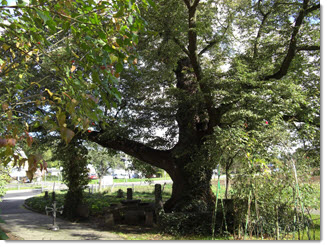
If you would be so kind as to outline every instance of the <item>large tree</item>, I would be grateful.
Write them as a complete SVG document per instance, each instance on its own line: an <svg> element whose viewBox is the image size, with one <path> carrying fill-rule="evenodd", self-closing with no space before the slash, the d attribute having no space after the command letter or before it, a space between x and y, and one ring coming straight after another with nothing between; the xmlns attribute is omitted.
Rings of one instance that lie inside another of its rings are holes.
<svg viewBox="0 0 327 247"><path fill-rule="evenodd" d="M105 147L122 151L144 162L167 171L174 182L172 197L165 204L165 211L197 211L206 210L213 205L213 195L210 188L212 169L217 165L218 159L212 146L215 142L215 131L244 126L249 130L259 130L272 124L280 124L292 131L298 131L306 144L319 148L319 90L320 34L319 1L313 0L293 1L267 0L209 1L191 0L156 0L156 7L146 11L141 10L142 17L148 24L145 31L136 35L139 25L135 18L129 16L138 1L114 1L117 11L115 16L120 15L119 6L129 11L127 15L116 19L109 15L101 15L102 6L96 0L92 2L99 14L95 14L87 4L82 5L86 13L74 14L67 20L63 13L49 9L49 5L40 13L29 7L30 20L39 19L38 30L42 30L42 22L47 23L45 30L53 29L52 20L58 20L61 26L53 33L59 35L33 39L41 44L34 44L31 49L26 39L23 47L28 51L42 45L48 46L40 66L20 67L21 71L35 69L33 74L18 72L15 63L2 63L14 71L17 81L22 80L29 86L39 87L34 82L39 82L42 102L27 100L28 104L35 107L27 111L30 116L27 123L33 123L36 114L44 116L39 124L58 132L68 142L73 138L87 138ZM2 109L8 119L12 116L24 118L14 98L17 94L6 94ZM21 46L15 40L2 37L7 55ZM137 43L138 60L129 55L129 41ZM0 82L12 85L8 73L4 72ZM11 27L15 30L27 29L25 25L17 26L14 17ZM137 63L135 67L125 71L124 58L131 64ZM49 77L41 81L33 79L44 75L43 71L50 71ZM116 73L111 74L112 67L119 72L120 80L115 79ZM79 9L83 1L76 1L73 9ZM28 97L24 89L16 88L21 93ZM121 54L119 46L125 48L126 53ZM48 53L59 56L54 61ZM81 133L76 130L88 128L87 132ZM1 128L13 133L5 124ZM107 37L100 30L110 32ZM40 69L53 67L55 71ZM68 6L65 10L71 13L72 9ZM125 27L130 22L131 30ZM110 46L101 41L109 41ZM70 46L64 46L66 40ZM110 0L105 7L110 6Z"/></svg>
<svg viewBox="0 0 327 247"><path fill-rule="evenodd" d="M210 187L212 172L218 161L208 147L212 138L216 127L222 129L245 124L248 130L257 129L268 123L279 123L292 130L300 123L308 123L317 134L319 132L319 104L319 31L320 25L319 12L320 6L318 1L311 0L295 1L290 0L252 1L247 0L233 1L167 0L157 2L156 8L143 14L149 25L147 31L140 35L138 49L140 55L138 70L121 73L120 88L122 100L117 109L108 113L112 118L104 123L100 121L88 135L89 139L105 147L120 150L142 161L167 171L174 182L172 196L165 204L165 211L193 211L206 210L213 204L213 197Z"/></svg>

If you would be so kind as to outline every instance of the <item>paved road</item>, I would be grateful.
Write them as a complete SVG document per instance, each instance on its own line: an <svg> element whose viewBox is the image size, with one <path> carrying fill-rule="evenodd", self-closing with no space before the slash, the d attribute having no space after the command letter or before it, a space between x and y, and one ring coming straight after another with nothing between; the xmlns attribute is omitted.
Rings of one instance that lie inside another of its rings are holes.
<svg viewBox="0 0 327 247"><path fill-rule="evenodd" d="M124 239L115 234L94 228L85 223L74 223L58 219L57 222L60 228L60 231L54 231L48 230L52 223L51 217L28 210L23 207L24 200L37 194L41 191L35 191L31 192L19 192L7 194L0 203L1 218L7 223L0 223L1 228L23 240L122 240Z"/></svg>

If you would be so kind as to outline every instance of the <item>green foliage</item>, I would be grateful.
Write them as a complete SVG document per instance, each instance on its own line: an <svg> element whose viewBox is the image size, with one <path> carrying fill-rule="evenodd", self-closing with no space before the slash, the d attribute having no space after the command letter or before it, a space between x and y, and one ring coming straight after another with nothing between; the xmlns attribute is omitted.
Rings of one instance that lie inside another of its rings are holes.
<svg viewBox="0 0 327 247"><path fill-rule="evenodd" d="M201 212L177 212L169 213L159 212L159 228L162 233L169 234L175 236L198 236L196 235L205 236L210 236L212 232L213 211L203 211ZM226 222L229 230L232 231L234 222L234 213L231 211L228 213L226 221L224 219L222 208L223 207L219 206L217 211L215 223L215 229L216 235L223 236L225 235L225 222Z"/></svg>
<svg viewBox="0 0 327 247"><path fill-rule="evenodd" d="M83 191L83 203L87 205L90 211L90 215L96 217L103 217L110 205L111 204L117 204L121 202L122 198L116 198L116 192L110 193L105 191L100 193L90 193ZM26 199L25 202L26 205L41 213L45 213L45 206L51 206L51 193L48 200L44 199L44 193L41 193L40 195ZM141 187L136 189L139 191L133 192L133 198L136 199L142 200L142 202L154 202L154 190L151 191L144 189L144 186L139 186ZM68 192L66 191L56 191L56 200L59 205L64 205ZM170 195L169 193L163 193L164 200L168 199ZM64 217L69 217L65 214Z"/></svg>
<svg viewBox="0 0 327 247"><path fill-rule="evenodd" d="M140 172L142 176L146 177L149 182L152 180L150 178L159 171L159 168L152 166L136 158L132 158L132 163L133 165L130 169L134 171Z"/></svg>
<svg viewBox="0 0 327 247"><path fill-rule="evenodd" d="M6 191L5 187L8 182L10 177L8 173L8 169L5 168L7 167L2 166L2 165L0 162L0 203L2 198L5 195ZM0 227L0 240L4 240L8 239L8 236L4 233ZM1 218L0 219L0 223L5 223ZM0 209L0 213L1 215L1 211ZM0 161L1 162L1 159Z"/></svg>
<svg viewBox="0 0 327 247"><path fill-rule="evenodd" d="M18 144L31 146L33 139L29 133L35 130L43 130L44 135L52 131L59 133L62 139L67 143L80 131L87 131L91 123L105 117L103 106L107 110L117 106L113 99L120 101L121 96L117 89L118 78L123 70L134 65L137 57L135 46L138 41L138 31L144 28L144 22L140 15L140 7L146 9L149 5L153 5L153 1L118 0L101 2L95 1L53 1L33 0L28 3L21 1L8 5L8 1L2 1L0 7L0 45L1 49L0 64L0 80L2 86L0 90L0 132L0 159L5 158L4 163L8 163Z"/></svg>
<svg viewBox="0 0 327 247"><path fill-rule="evenodd" d="M0 230L0 240L7 240L9 238L6 234L1 228Z"/></svg>
<svg viewBox="0 0 327 247"><path fill-rule="evenodd" d="M238 222L248 223L247 234L261 236L266 234L278 238L284 238L288 235L312 226L310 222L310 214L306 216L305 211L320 208L320 192L319 185L310 184L308 177L312 177L304 170L298 169L294 171L292 162L276 164L272 170L268 168L265 163L260 164L264 169L257 170L250 166L245 166L239 170L239 174L234 181L232 198L237 198L250 203L250 212L246 206L238 214ZM301 181L298 188L296 177Z"/></svg>
<svg viewBox="0 0 327 247"><path fill-rule="evenodd" d="M63 143L59 143L56 152L56 156L58 160L62 161L63 167L62 173L63 175L63 180L69 189L65 198L64 210L64 214L69 218L73 218L77 217L76 212L77 207L83 202L83 191L88 183L87 155L87 149L82 145L82 141L74 139L67 146Z"/></svg>
<svg viewBox="0 0 327 247"><path fill-rule="evenodd" d="M0 165L0 202L3 195L4 196L6 191L5 187L7 183L8 183L10 178L8 169Z"/></svg>
<svg viewBox="0 0 327 247"><path fill-rule="evenodd" d="M26 199L25 202L26 205L34 210L44 214L45 212L45 206L52 207L52 195L50 191L48 199L45 199L44 197L45 193L42 193L37 196ZM63 205L64 205L64 198L65 200L64 194L65 193L61 192L56 191L56 200L57 204L59 207Z"/></svg>
<svg viewBox="0 0 327 247"><path fill-rule="evenodd" d="M196 235L207 235L210 231L211 214L207 213L202 213L200 216L199 213L174 213L168 214L162 213L159 217L161 232L175 236Z"/></svg>
<svg viewBox="0 0 327 247"><path fill-rule="evenodd" d="M87 146L89 146L88 153L88 162L93 165L100 179L102 179L102 177L108 173L108 169L111 168L125 168L123 162L120 157L120 154L118 154L111 150L106 149L95 143L91 143Z"/></svg>
<svg viewBox="0 0 327 247"><path fill-rule="evenodd" d="M89 3L78 1L65 6L60 2L47 5L37 10L26 8L27 20L34 19L33 25L28 26L28 22L21 23L12 18L8 38L11 30L25 38L29 35L38 43L23 43L23 48L12 38L4 48L4 64L9 59L16 72L5 80L5 93L2 114L4 119L17 119L30 123L39 118L41 125L56 131L67 143L82 131L89 130L81 137L97 142L106 147L124 151L153 166L163 168L168 171L176 184L186 186L174 197L179 204L182 199L209 201L211 172L219 160L227 168L231 157L241 165L240 170L245 175L239 182L250 187L239 186L237 191L244 199L255 196L255 171L257 167L264 168L275 159L281 159L281 149L291 150L299 146L300 139L303 150L298 150L298 155L305 158L309 152L312 163L305 163L313 167L319 165L319 158L311 158L319 155L320 143L320 75L320 5L318 0L304 0L298 3L291 0L252 1L248 0L231 1L227 0L191 1L159 0L155 7L146 11L140 6L141 17L149 24L143 32L136 33L141 25L138 21L138 9L134 1L112 1L108 3L114 12L108 11L109 15L101 15L102 6L93 1ZM34 70L24 73L25 67L15 67L16 61L21 55L16 48L31 50L34 60L22 62ZM35 107L21 109L25 114L18 115L14 99L16 95L36 99L33 103L22 101ZM53 37L44 38L45 29L49 31ZM29 94L23 96L27 87L33 87ZM125 39L138 45L124 44ZM274 190L281 191L280 187L272 184ZM68 13L61 13L57 7L61 7ZM11 148L7 143L6 152L11 153ZM16 88L15 81L22 81L27 84L20 83ZM30 143L27 135L21 139ZM64 20L53 27L56 20ZM136 65L126 70L128 64ZM2 124L0 128L5 130L6 124ZM118 72L120 76L118 81L115 76ZM136 50L139 55L137 61L135 54ZM11 134L15 129L6 130Z"/></svg>

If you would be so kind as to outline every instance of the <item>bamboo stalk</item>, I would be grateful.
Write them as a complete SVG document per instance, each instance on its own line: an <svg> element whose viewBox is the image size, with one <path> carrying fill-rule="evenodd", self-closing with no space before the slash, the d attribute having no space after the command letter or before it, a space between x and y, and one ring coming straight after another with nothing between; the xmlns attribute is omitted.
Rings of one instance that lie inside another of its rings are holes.
<svg viewBox="0 0 327 247"><path fill-rule="evenodd" d="M257 201L257 194L256 190L257 186L256 181L255 179L255 185L254 194L255 192L254 198L255 206L256 216L257 224L260 223L259 216L259 209ZM259 234L258 232L260 231L258 230L260 226L257 225L257 235ZM263 239L262 232L262 227L261 230L261 239Z"/></svg>
<svg viewBox="0 0 327 247"><path fill-rule="evenodd" d="M263 240L263 219L261 222L261 240Z"/></svg>
<svg viewBox="0 0 327 247"><path fill-rule="evenodd" d="M224 222L225 224L225 231L228 232L227 225L226 217L225 216L225 211L223 203L224 205L223 200L224 199L221 199L222 209Z"/></svg>
<svg viewBox="0 0 327 247"><path fill-rule="evenodd" d="M214 240L215 227L216 221L217 208L218 204L218 199L220 187L220 168L218 163L217 167L218 173L218 177L217 186L216 195L215 208L212 221L212 240Z"/></svg>
<svg viewBox="0 0 327 247"><path fill-rule="evenodd" d="M292 240L295 240L295 235L296 227L295 229L296 223L296 198L294 189L292 187L293 192L294 208L294 215L293 219L294 223L293 230L293 236Z"/></svg>
<svg viewBox="0 0 327 247"><path fill-rule="evenodd" d="M247 216L245 229L244 234L244 240L246 240L247 234L247 229L250 216L250 212L251 212L250 208L251 204L251 191L252 193L251 189L249 192L248 201L248 212Z"/></svg>
<svg viewBox="0 0 327 247"><path fill-rule="evenodd" d="M295 179L296 185L297 198L299 201L301 206L302 214L302 220L304 220L304 207L303 202L302 202L299 188L299 184L298 181L296 168L294 160L292 158L292 161L294 172ZM299 239L300 241L300 229L298 229ZM302 237L304 234L304 229L303 232Z"/></svg>
<svg viewBox="0 0 327 247"><path fill-rule="evenodd" d="M275 206L276 214L276 240L279 240L279 231L278 216L278 206Z"/></svg>

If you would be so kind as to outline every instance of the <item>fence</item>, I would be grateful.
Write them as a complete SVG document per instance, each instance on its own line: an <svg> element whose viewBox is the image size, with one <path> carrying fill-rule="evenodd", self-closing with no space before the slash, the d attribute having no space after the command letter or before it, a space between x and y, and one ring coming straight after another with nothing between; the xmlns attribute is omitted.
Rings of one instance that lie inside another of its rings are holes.
<svg viewBox="0 0 327 247"><path fill-rule="evenodd" d="M171 183L172 185L172 181L156 181L150 182L152 183L141 181L143 182L136 182L118 183L114 183L110 185L102 185L100 189L98 184L89 184L87 190L91 193L99 192L101 191L105 191L109 193L115 193L120 189L124 191L128 190L126 189L128 188L132 188L134 192L138 192L143 193L141 192L147 193L151 192L150 193L154 191L155 184L159 183L163 185L163 192L166 192L171 193L172 188Z"/></svg>
<svg viewBox="0 0 327 247"><path fill-rule="evenodd" d="M99 189L99 184L89 184L86 190L91 193L106 191L110 193L114 193L121 189L125 192L127 188L133 188L133 192L154 192L154 183L159 183L163 184L163 188L165 192L171 192L171 187L172 181L153 181L149 183L145 181L139 182L115 183L108 185L103 185ZM69 188L66 185L60 182L55 181L49 182L41 181L43 182L23 183L7 184L6 187L7 190L18 190L33 189L50 190L50 191L55 190L65 190Z"/></svg>

